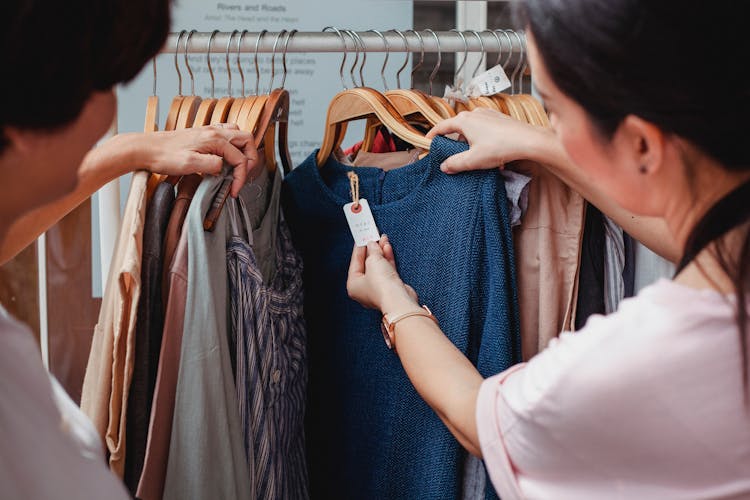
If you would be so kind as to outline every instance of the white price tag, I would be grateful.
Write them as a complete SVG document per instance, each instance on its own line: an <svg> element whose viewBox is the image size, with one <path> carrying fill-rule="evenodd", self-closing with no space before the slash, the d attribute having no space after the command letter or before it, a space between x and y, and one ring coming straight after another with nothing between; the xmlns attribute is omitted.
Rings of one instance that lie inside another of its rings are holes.
<svg viewBox="0 0 750 500"><path fill-rule="evenodd" d="M448 100L451 105L454 105L458 101L463 103L467 103L468 99L459 86L452 86L448 85L445 89L444 95L444 99Z"/></svg>
<svg viewBox="0 0 750 500"><path fill-rule="evenodd" d="M510 82L501 65L497 65L474 78L468 83L467 92L470 97L490 96L501 92L511 86Z"/></svg>
<svg viewBox="0 0 750 500"><path fill-rule="evenodd" d="M369 241L377 241L381 238L374 220L368 203L366 199L360 197L357 208L353 202L344 205L343 209L353 237L355 242L356 246L366 246Z"/></svg>

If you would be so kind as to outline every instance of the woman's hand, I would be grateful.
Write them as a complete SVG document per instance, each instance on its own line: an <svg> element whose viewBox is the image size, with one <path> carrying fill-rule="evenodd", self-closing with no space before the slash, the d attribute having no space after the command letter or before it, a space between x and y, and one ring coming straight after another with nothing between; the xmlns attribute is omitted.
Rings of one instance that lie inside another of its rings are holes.
<svg viewBox="0 0 750 500"><path fill-rule="evenodd" d="M396 269L393 249L386 235L383 235L379 242L371 242L365 247L355 247L352 254L347 283L347 290L350 297L366 307L379 310L384 313L398 314L419 308L416 291L411 287L403 283Z"/></svg>
<svg viewBox="0 0 750 500"><path fill-rule="evenodd" d="M186 175L194 173L212 174L220 174L224 162L233 166L233 181L231 191L232 196L237 196L245 182L250 171L259 161L252 134L239 130L235 124L222 124L181 130L149 133L142 134L142 143L138 145L146 156L143 160L143 166L152 172L169 175Z"/></svg>
<svg viewBox="0 0 750 500"><path fill-rule="evenodd" d="M445 135L456 133L465 138L470 147L468 151L452 156L445 160L440 169L447 173L456 173L471 170L488 169L502 167L508 162L524 159L540 160L534 157L534 152L542 150L539 145L546 141L554 140L554 136L548 130L513 119L498 111L485 108L479 108L475 110L460 112L456 117L450 118L436 124L426 136L430 139L437 135Z"/></svg>

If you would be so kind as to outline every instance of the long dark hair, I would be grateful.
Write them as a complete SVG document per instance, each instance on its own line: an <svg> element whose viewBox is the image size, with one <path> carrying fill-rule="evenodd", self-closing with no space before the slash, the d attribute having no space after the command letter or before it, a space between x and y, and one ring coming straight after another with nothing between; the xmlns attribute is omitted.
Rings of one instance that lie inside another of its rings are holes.
<svg viewBox="0 0 750 500"><path fill-rule="evenodd" d="M79 115L85 103L93 92L109 89L116 84L132 79L165 42L170 24L171 0L4 0L0 8L0 52L3 56L3 76L0 80L0 95L5 97L0 110L0 154L7 145L7 138L4 133L5 127L38 130L52 130L70 123Z"/></svg>
<svg viewBox="0 0 750 500"><path fill-rule="evenodd" d="M750 65L745 62L748 36L746 26L750 3L740 0L707 3L697 0L527 0L518 4L516 10L517 22L531 31L546 68L559 89L581 105L604 136L610 138L625 117L630 114L638 116L660 127L664 132L677 135L712 157L729 171L750 172L750 148L745 137L750 116ZM721 237L711 247L721 268L732 281L737 300L736 317L742 356L742 372L746 401L748 392L748 314L745 297L750 279L750 236L745 234L739 253L731 251ZM695 226L688 242L703 240L711 221L705 220ZM720 212L709 217L723 217Z"/></svg>

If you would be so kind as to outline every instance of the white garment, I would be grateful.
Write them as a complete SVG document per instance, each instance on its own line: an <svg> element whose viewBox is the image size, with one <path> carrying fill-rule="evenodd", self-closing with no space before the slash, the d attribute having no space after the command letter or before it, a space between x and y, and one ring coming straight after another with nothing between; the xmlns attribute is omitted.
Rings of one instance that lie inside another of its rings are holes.
<svg viewBox="0 0 750 500"><path fill-rule="evenodd" d="M0 497L25 500L50 499L129 499L126 489L107 468L102 446L92 425L56 381L49 376L42 363L38 346L29 330L14 320L0 306Z"/></svg>
<svg viewBox="0 0 750 500"><path fill-rule="evenodd" d="M634 290L636 294L642 289L656 282L661 278L670 278L674 275L675 269L674 264L656 254L640 243L635 242Z"/></svg>
<svg viewBox="0 0 750 500"><path fill-rule="evenodd" d="M745 406L738 335L731 300L711 290L697 290L662 279L633 298L622 301L617 312L608 316L594 315L577 334L565 333L550 342L548 348L530 360L484 381L477 401L477 421L480 444L491 480L502 500L521 498L573 500L600 499L670 499L750 498L750 413Z"/></svg>

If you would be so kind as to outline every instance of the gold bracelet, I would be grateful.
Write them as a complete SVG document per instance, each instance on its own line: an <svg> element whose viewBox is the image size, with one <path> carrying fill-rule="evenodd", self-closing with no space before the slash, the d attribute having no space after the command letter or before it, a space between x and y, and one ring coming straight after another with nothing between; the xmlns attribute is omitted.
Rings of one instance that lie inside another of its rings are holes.
<svg viewBox="0 0 750 500"><path fill-rule="evenodd" d="M382 316L381 330L386 344L388 348L395 351L395 325L400 321L407 318L417 316L421 316L431 318L437 325L438 323L436 318L427 306L423 304L422 309L401 314L392 319L389 319L387 314Z"/></svg>

